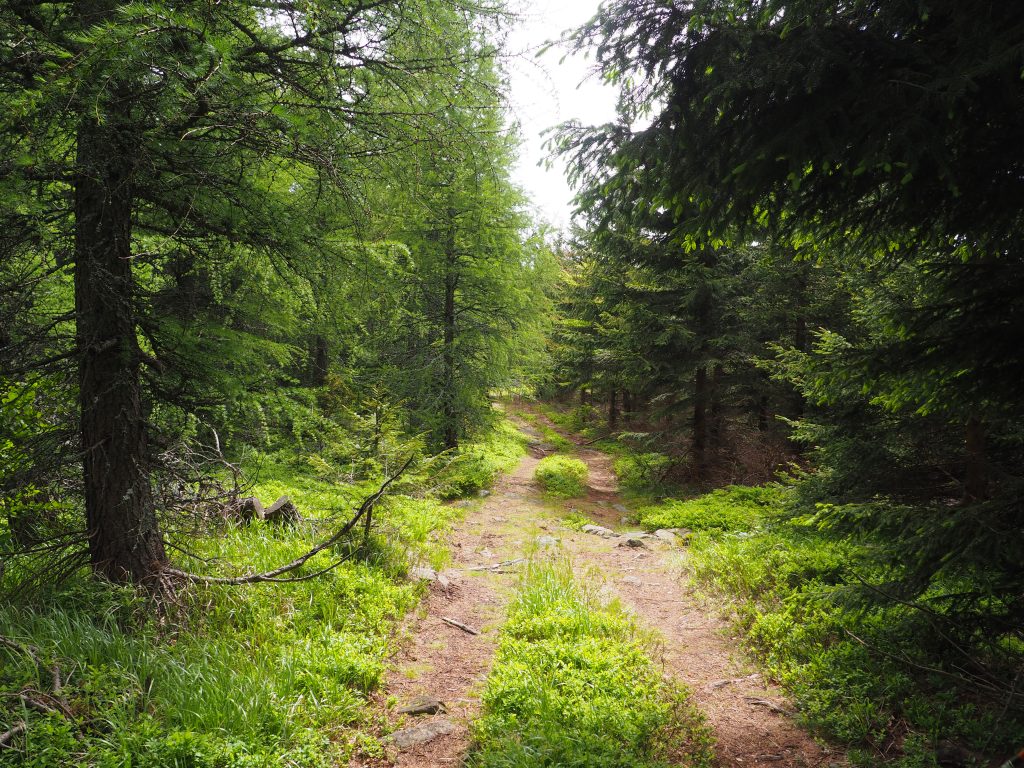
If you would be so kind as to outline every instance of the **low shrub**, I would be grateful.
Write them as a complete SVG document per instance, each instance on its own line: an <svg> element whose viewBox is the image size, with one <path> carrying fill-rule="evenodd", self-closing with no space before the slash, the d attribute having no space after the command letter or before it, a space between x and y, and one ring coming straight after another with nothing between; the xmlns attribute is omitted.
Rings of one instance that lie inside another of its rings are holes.
<svg viewBox="0 0 1024 768"><path fill-rule="evenodd" d="M562 498L568 498L580 496L586 494L588 475L588 466L581 460L561 455L547 456L539 462L535 470L534 476L546 492L551 495Z"/></svg>
<svg viewBox="0 0 1024 768"><path fill-rule="evenodd" d="M659 489L663 486L666 473L673 465L673 460L665 454L654 452L645 453L625 453L615 458L613 465L613 469L623 490L630 493L643 493Z"/></svg>
<svg viewBox="0 0 1024 768"><path fill-rule="evenodd" d="M733 488L729 494L750 508L736 512L734 527L741 524L750 530L740 536L716 526L693 538L688 563L697 582L728 601L739 630L745 635L747 647L770 675L791 692L802 720L814 730L849 747L852 765L930 768L936 765L936 749L942 742L954 742L989 758L1014 749L1024 732L1024 716L1001 701L989 700L956 684L962 673L944 674L943 669L959 670L983 657L980 649L972 648L969 632L963 632L961 656L950 659L941 602L919 610L898 601L865 600L865 582L887 588L870 539L842 538L819 526L816 516L784 518L772 515L761 502L781 491ZM722 507L722 493L709 506ZM1006 667L1008 679L1013 676L1012 665Z"/></svg>
<svg viewBox="0 0 1024 768"><path fill-rule="evenodd" d="M760 487L729 486L691 500L666 500L657 504L641 507L636 511L640 524L651 530L662 528L688 528L692 530L748 531L757 527L772 510L778 511L785 505L789 491L779 484Z"/></svg>
<svg viewBox="0 0 1024 768"><path fill-rule="evenodd" d="M149 765L173 768L274 768L285 765L321 768L347 763L354 742L370 743L365 700L382 683L396 622L416 604L424 588L403 578L410 559L436 561L440 554L431 534L450 520L455 510L432 499L397 495L378 506L369 547L357 548L361 535L318 555L291 576L309 575L349 555L351 559L311 580L284 584L193 587L180 596L183 628L172 636L135 592L82 575L26 604L0 604L0 635L36 649L30 653L0 644L0 691L51 691L53 664L59 665L64 681L62 693L75 717L24 707L16 695L0 699L0 734L22 720L28 728L0 752L0 766L107 768L111 766ZM287 493L309 521L289 529L265 524L229 525L207 536L168 531L178 562L184 568L220 576L264 570L292 560L344 520L370 487L343 487L301 471L289 462L268 462L252 492L267 503Z"/></svg>
<svg viewBox="0 0 1024 768"><path fill-rule="evenodd" d="M476 768L533 768L537 767L598 768L659 768L671 765L708 766L712 757L709 732L697 712L687 703L686 692L665 682L649 654L648 639L617 604L602 604L594 593L575 582L569 561L529 564L501 635L497 656L483 694L484 715L475 726L476 748L468 763Z"/></svg>
<svg viewBox="0 0 1024 768"><path fill-rule="evenodd" d="M464 446L437 478L437 493L443 498L451 499L466 496L491 485L499 474L513 470L526 452L527 438L509 422L503 420L497 427L486 435L481 441Z"/></svg>

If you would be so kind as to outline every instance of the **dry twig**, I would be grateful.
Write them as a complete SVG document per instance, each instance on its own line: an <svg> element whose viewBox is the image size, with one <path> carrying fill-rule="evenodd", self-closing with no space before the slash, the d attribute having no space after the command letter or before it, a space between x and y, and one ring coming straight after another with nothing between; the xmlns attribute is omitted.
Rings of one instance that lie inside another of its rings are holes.
<svg viewBox="0 0 1024 768"><path fill-rule="evenodd" d="M470 626L463 623L447 617L440 617L443 622L459 629L471 635L481 635L480 631Z"/></svg>

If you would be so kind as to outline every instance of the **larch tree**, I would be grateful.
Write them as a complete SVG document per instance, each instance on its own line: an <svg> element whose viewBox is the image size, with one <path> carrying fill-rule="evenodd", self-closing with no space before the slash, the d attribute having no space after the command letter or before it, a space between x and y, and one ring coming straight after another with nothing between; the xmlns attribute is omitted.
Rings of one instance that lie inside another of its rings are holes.
<svg viewBox="0 0 1024 768"><path fill-rule="evenodd" d="M428 33L439 23L471 27L475 14L490 12L441 2L360 1L320 3L148 3L93 0L59 3L18 0L0 8L0 124L3 257L56 252L59 263L73 265L75 359L78 367L79 434L84 483L85 527L94 571L116 581L146 583L159 576L166 560L151 489L145 377L164 370L160 334L143 332L157 324L159 306L147 301L139 280L179 258L243 249L265 255L280 271L312 258L333 258L329 234L341 208L358 211L356 179L367 176L381 159L423 136L432 115L424 107L423 88L442 89L461 65L437 56Z"/></svg>

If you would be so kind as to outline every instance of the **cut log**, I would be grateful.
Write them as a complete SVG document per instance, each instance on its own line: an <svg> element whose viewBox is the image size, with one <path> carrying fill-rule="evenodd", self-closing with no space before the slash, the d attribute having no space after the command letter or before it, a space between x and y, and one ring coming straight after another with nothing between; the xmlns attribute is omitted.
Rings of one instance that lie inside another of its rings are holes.
<svg viewBox="0 0 1024 768"><path fill-rule="evenodd" d="M298 509L288 496L284 495L279 498L264 513L263 519L269 523L276 524L291 525L301 520L301 516Z"/></svg>
<svg viewBox="0 0 1024 768"><path fill-rule="evenodd" d="M258 498L254 497L245 497L225 506L223 512L225 519L232 520L244 524L250 523L255 519L263 519L265 514L264 507Z"/></svg>

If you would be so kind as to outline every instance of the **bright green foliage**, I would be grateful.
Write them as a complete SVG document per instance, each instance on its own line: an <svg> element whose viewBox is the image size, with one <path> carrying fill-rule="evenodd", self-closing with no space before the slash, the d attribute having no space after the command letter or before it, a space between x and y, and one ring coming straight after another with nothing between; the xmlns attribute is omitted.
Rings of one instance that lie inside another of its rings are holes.
<svg viewBox="0 0 1024 768"><path fill-rule="evenodd" d="M554 455L543 458L537 465L534 475L546 493L556 497L568 498L581 496L586 493L588 476L589 472L586 463L580 460L562 455Z"/></svg>
<svg viewBox="0 0 1024 768"><path fill-rule="evenodd" d="M595 523L592 519L578 511L572 510L560 518L560 523L569 529L577 531L581 530L583 526Z"/></svg>
<svg viewBox="0 0 1024 768"><path fill-rule="evenodd" d="M0 417L0 445L26 454L17 468L0 458L0 497L24 507L24 488L37 488L73 508L82 507L80 440L96 445L108 436L74 437L80 425L77 365L111 352L114 337L132 340L108 382L80 400L98 410L121 397L137 407L135 440L113 442L97 459L133 470L108 473L140 490L118 498L141 501L151 541L167 520L141 489L175 487L181 478L166 478L167 456L212 448L234 462L248 449L298 451L325 478L344 464L350 481L380 474L400 441L419 452L473 441L493 425L489 394L495 388L525 384L540 354L552 263L544 232L526 214L526 202L509 180L517 140L506 124L500 44L505 15L500 3L463 4L437 0L266 5L241 2L171 5L88 0L73 4L38 2L0 8L0 143L6 161L0 171L0 400L19 399L45 415L29 432ZM113 244L88 243L81 223L113 221L108 234L124 251L122 279L74 279ZM83 291L91 285L118 292L95 313L81 313ZM109 191L76 195L88 178L112 185L120 199ZM111 508L85 495L91 519L106 519ZM116 333L99 329L113 318L122 324Z"/></svg>
<svg viewBox="0 0 1024 768"><path fill-rule="evenodd" d="M594 591L575 583L569 561L529 564L503 630L497 656L483 695L484 714L475 729L477 748L469 763L479 768L652 768L671 765L708 766L712 757L708 732L698 714L686 702L686 691L668 686L650 657L650 642L617 604L602 605Z"/></svg>
<svg viewBox="0 0 1024 768"><path fill-rule="evenodd" d="M656 452L639 452L625 451L614 459L613 468L619 482L621 489L629 493L643 493L659 489L662 485L666 475L673 465L673 460L667 454Z"/></svg>
<svg viewBox="0 0 1024 768"><path fill-rule="evenodd" d="M819 528L812 517L787 521L769 508L786 500L777 488L731 488L741 508L736 517L760 524L741 537L713 529L691 540L689 564L697 580L728 599L733 615L751 650L772 677L789 689L805 722L828 737L851 746L855 764L866 767L878 765L934 766L932 754L938 742L953 740L985 753L1012 749L1024 725L1019 717L1007 715L1001 701L964 697L931 671L951 662L946 641L935 630L945 622L940 615L897 604L866 606L857 596L860 580L878 577L871 546L838 540ZM994 669L1013 675L1014 657L1013 652L981 656ZM894 728L908 727L903 756L890 750ZM720 507L722 495L698 500L710 508Z"/></svg>
<svg viewBox="0 0 1024 768"><path fill-rule="evenodd" d="M491 485L499 473L512 471L526 452L527 438L507 421L502 421L478 441L461 447L449 465L440 473L437 491L442 498L453 498L470 494Z"/></svg>
<svg viewBox="0 0 1024 768"><path fill-rule="evenodd" d="M298 583L199 588L186 594L189 626L169 641L158 623L147 616L145 604L131 591L81 578L48 595L45 608L11 605L0 608L0 634L34 644L42 651L42 667L23 654L0 647L0 687L12 691L26 685L48 691L50 661L60 663L66 683L65 694L79 719L75 722L22 709L6 699L0 720L28 719L26 748L0 752L0 764L43 766L69 765L96 766L146 765L203 768L266 768L288 764L326 768L346 761L359 728L366 725L365 698L381 684L395 623L418 601L420 587L400 579L411 558L441 559L431 535L450 521L451 510L433 500L399 496L380 507L371 546L349 562L313 580ZM318 540L323 523L287 529L257 523L228 527L218 536L183 539L177 543L213 563L239 563L247 570L261 570L287 562ZM280 493L289 493L306 516L348 513L359 489L342 487L294 472L285 465L269 465L254 492L268 502ZM351 549L349 544L312 560L298 575L319 569ZM235 575L224 566L209 569Z"/></svg>
<svg viewBox="0 0 1024 768"><path fill-rule="evenodd" d="M527 412L520 412L518 415L529 423L535 429L540 433L542 441L556 451L567 451L571 449L573 445L571 441L545 423L541 418L534 414Z"/></svg>
<svg viewBox="0 0 1024 768"><path fill-rule="evenodd" d="M676 527L694 530L741 531L750 531L760 527L767 513L784 505L790 491L782 486L747 487L743 486L729 486L690 500L668 500L638 509L636 513L640 523L650 530Z"/></svg>
<svg viewBox="0 0 1024 768"><path fill-rule="evenodd" d="M1021 141L1024 92L1020 63L1024 5L963 0L856 2L801 0L737 3L732 0L610 1L576 35L579 49L593 48L600 76L620 87L620 120L592 128L568 123L558 138L580 187L579 204L587 219L567 308L565 370L587 374L590 363L604 377L632 369L636 348L666 418L681 405L691 413L689 463L699 466L715 442L716 421L769 433L772 421L791 426L789 450L807 448L792 513L812 517L824 540L865 553L865 566L842 591L901 638L890 671L936 696L1000 702L1011 718L1024 718L1024 702L1016 691L1024 595L1024 388L1024 359ZM754 449L765 477L785 455ZM801 617L773 637L780 643L794 634ZM718 525L745 526L725 513ZM726 464L740 457L738 451L719 453ZM946 685L924 678L923 665Z"/></svg>

